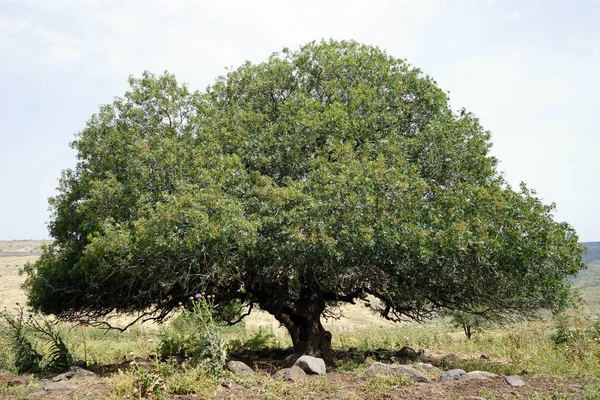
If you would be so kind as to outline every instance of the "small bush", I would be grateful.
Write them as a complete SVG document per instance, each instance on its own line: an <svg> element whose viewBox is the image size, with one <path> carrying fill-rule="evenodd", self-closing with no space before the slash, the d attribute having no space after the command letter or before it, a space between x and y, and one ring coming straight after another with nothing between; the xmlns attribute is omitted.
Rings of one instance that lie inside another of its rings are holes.
<svg viewBox="0 0 600 400"><path fill-rule="evenodd" d="M217 376L221 373L226 361L225 342L221 337L219 327L214 318L214 309L211 299L198 294L195 298L190 299L191 305L183 310L171 323L168 327L159 332L159 353L164 359L173 356L187 357L197 364L203 365L212 376Z"/></svg>
<svg viewBox="0 0 600 400"><path fill-rule="evenodd" d="M11 315L8 311L4 310L1 315L6 325L6 333L9 345L12 349L12 363L17 373L46 371L51 372L65 371L72 364L73 358L69 350L52 323L44 317L29 314L26 318L24 308L17 303L16 316ZM46 343L47 350L42 353L37 350L34 337Z"/></svg>

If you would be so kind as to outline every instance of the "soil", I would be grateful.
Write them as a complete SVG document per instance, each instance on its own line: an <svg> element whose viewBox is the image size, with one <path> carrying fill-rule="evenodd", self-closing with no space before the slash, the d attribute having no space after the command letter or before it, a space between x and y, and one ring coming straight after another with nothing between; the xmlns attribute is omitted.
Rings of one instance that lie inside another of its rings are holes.
<svg viewBox="0 0 600 400"><path fill-rule="evenodd" d="M267 393L257 387L246 387L234 381L226 386L219 386L212 399L276 399L280 398L291 399L372 399L376 400L403 399L423 400L436 399L498 399L563 397L567 395L569 399L584 399L581 390L569 386L576 384L586 385L582 379L562 380L540 377L523 377L525 387L513 387L507 384L503 376L484 380L473 380L467 379L443 382L438 381L431 384L417 383L393 389L370 390L367 381L361 379L357 374L349 372L334 372L322 377L310 376L305 379L318 380L321 390L314 391L297 390L314 388L315 385L299 385L295 383L280 383L289 386L289 390L284 390L284 394ZM74 391L37 392L30 399L101 399L110 396L111 389L106 379L92 381L73 382L79 387ZM181 395L172 397L181 400L194 400L203 398L195 395Z"/></svg>

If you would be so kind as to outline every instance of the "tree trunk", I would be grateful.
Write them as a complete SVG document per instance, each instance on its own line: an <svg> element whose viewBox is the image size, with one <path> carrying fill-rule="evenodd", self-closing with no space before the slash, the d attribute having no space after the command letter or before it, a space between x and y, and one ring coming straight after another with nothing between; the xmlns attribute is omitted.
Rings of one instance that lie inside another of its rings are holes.
<svg viewBox="0 0 600 400"><path fill-rule="evenodd" d="M330 366L334 364L334 359L331 344L332 334L324 329L320 319L322 314L326 307L325 300L315 293L311 293L303 296L292 304L279 308L277 311L272 313L279 322L286 327L291 337L294 349L294 353L298 355L308 355L321 358L325 361L326 365Z"/></svg>

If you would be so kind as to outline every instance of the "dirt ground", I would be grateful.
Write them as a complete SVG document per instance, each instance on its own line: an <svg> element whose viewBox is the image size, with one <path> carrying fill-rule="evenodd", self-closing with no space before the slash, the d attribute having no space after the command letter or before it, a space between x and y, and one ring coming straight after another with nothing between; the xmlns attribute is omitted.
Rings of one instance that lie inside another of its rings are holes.
<svg viewBox="0 0 600 400"><path fill-rule="evenodd" d="M362 380L356 373L330 373L325 377L309 376L302 384L281 382L277 392L270 392L264 387L246 387L243 382L234 380L225 385L220 385L211 398L216 399L362 399L384 400L395 399L427 400L432 399L469 399L473 400L486 399L554 399L559 398L584 399L581 389L572 385L585 384L582 380L563 381L540 377L524 378L525 387L513 387L507 384L504 378L500 377L484 380L473 380L465 379L457 381L427 383L417 383L397 388L369 389L369 382ZM78 386L75 391L60 391L35 393L25 398L38 399L102 399L110 396L111 392L110 384L107 378L95 381L83 381L75 382ZM207 398L194 395L180 395L172 398L183 400L193 400ZM319 381L313 385L307 384L307 380Z"/></svg>

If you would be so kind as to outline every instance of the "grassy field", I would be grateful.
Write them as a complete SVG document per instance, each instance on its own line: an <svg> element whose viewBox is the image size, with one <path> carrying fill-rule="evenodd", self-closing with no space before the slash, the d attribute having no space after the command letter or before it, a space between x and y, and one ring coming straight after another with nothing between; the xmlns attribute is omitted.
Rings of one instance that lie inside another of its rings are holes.
<svg viewBox="0 0 600 400"><path fill-rule="evenodd" d="M99 375L100 379L77 382L77 390L58 392L40 391L52 374L46 373L37 374L22 385L9 385L8 381L16 372L11 364L14 348L6 335L0 335L0 369L10 371L0 375L0 398L13 399L39 398L118 399L128 398L183 399L216 398L271 399L425 399L508 398L551 399L600 399L600 340L595 309L573 311L561 321L547 320L502 326L492 326L467 341L461 329L440 320L420 325L413 323L393 324L377 317L360 305L343 309L345 318L325 323L333 335L333 345L339 362L324 376L312 376L297 382L286 382L270 377L279 366L278 362L291 353L289 338L269 314L255 313L240 326L214 328L230 357L243 360L256 371L252 376L244 377L224 371L215 375L204 365L165 359L162 344L182 333L172 325L137 325L124 333L88 327L58 326L57 331L75 359L85 361L88 368ZM40 241L0 242L0 305L12 310L16 302L23 302L25 298L20 286L24 278L18 274L19 267L39 256ZM405 345L415 349L428 349L427 361L433 364L434 369L426 369L416 360L413 365L434 380L434 384L413 383L401 376L380 376L370 379L360 378L372 361L395 362L393 354ZM459 368L469 371L484 370L501 376L483 381L466 380L445 382L438 381L442 371ZM524 387L510 387L504 380L504 375L521 375L526 383ZM48 346L38 339L35 343L40 353L49 352ZM459 356L454 359L443 358L451 352ZM6 325L0 324L4 334Z"/></svg>

